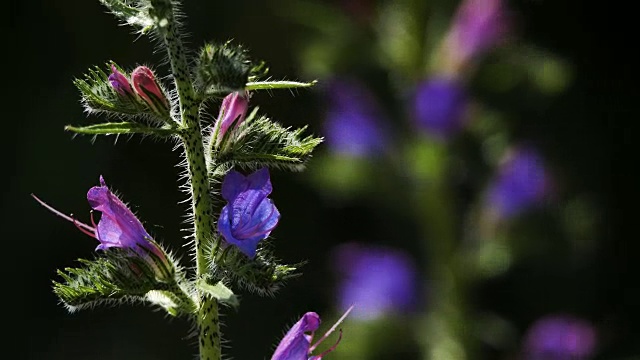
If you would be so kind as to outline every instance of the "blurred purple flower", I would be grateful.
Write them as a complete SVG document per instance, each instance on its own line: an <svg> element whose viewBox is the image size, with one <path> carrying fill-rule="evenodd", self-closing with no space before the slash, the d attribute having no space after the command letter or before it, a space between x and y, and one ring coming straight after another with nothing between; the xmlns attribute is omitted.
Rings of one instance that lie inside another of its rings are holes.
<svg viewBox="0 0 640 360"><path fill-rule="evenodd" d="M596 345L596 332L593 326L586 321L572 316L560 314L544 317L538 320L530 327L525 336L523 346L524 358L527 360L585 360L591 358L594 352Z"/></svg>
<svg viewBox="0 0 640 360"><path fill-rule="evenodd" d="M237 171L232 170L225 176L222 186L222 197L228 202L221 211L218 223L218 229L227 242L238 247L242 252L250 258L254 258L259 241L265 239L277 225L280 218L280 214L271 199L266 198L272 190L268 169L263 168L246 177Z"/></svg>
<svg viewBox="0 0 640 360"><path fill-rule="evenodd" d="M445 40L445 51L449 52L448 60L462 65L469 62L475 57L497 45L501 41L503 40L510 30L511 21L509 17L503 0L464 0L458 8L454 17L453 22Z"/></svg>
<svg viewBox="0 0 640 360"><path fill-rule="evenodd" d="M367 320L375 319L390 313L394 313L411 311L416 304L417 290L417 272L411 258L405 253L395 249L379 246L372 246L355 243L347 243L337 247L334 258L335 262L334 266L339 276L337 294L339 308L343 310L352 305L354 306L353 316L358 319Z"/></svg>
<svg viewBox="0 0 640 360"><path fill-rule="evenodd" d="M320 360L327 354L335 349L340 341L342 335L341 331L338 339L334 345L319 355L311 355L311 352L329 335L335 330L340 323L344 320L351 310L350 307L337 322L313 345L311 343L313 339L314 332L319 328L321 320L318 314L314 312L308 312L295 324L291 328L280 342L273 355L271 360Z"/></svg>
<svg viewBox="0 0 640 360"><path fill-rule="evenodd" d="M511 150L499 168L497 174L487 190L487 206L500 218L508 218L519 214L543 201L549 193L550 187L550 178L540 154L530 147L524 146Z"/></svg>
<svg viewBox="0 0 640 360"><path fill-rule="evenodd" d="M417 122L418 126L437 138L443 139L447 139L459 132L465 126L465 116L468 100L466 90L463 84L458 80L452 77L436 77L424 81L417 86L413 99L413 114Z"/></svg>
<svg viewBox="0 0 640 360"><path fill-rule="evenodd" d="M218 128L218 132L216 140L216 145L219 145L230 127L237 128L245 119L248 109L248 92L232 92L224 98L220 108L220 111L217 120L216 127Z"/></svg>
<svg viewBox="0 0 640 360"><path fill-rule="evenodd" d="M388 141L388 136L382 128L380 110L373 96L366 87L354 80L335 80L329 82L326 91L328 107L324 124L324 131L326 142L333 152L358 157L364 157L378 154L383 151Z"/></svg>

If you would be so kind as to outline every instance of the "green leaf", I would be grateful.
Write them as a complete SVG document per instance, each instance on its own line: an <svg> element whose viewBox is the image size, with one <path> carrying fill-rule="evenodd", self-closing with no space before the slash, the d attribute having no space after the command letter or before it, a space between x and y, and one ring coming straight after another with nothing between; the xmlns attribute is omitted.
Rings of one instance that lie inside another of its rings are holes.
<svg viewBox="0 0 640 360"><path fill-rule="evenodd" d="M263 247L259 249L255 258L251 259L239 251L233 246L229 246L219 254L217 260L211 262L211 269L215 278L228 278L240 287L263 296L273 296L287 281L302 275L297 270L304 265L304 262L291 265L281 264L267 248Z"/></svg>
<svg viewBox="0 0 640 360"><path fill-rule="evenodd" d="M142 30L150 28L154 23L153 19L149 16L148 12L143 9L145 8L138 8L131 5L135 1L123 0L100 0L101 3L108 8L113 15L130 25L140 27Z"/></svg>
<svg viewBox="0 0 640 360"><path fill-rule="evenodd" d="M247 52L242 46L233 44L229 41L221 45L215 44L205 44L201 50L200 55L196 64L196 86L203 94L208 95L222 96L233 91L238 91L243 90L254 67L251 62Z"/></svg>
<svg viewBox="0 0 640 360"><path fill-rule="evenodd" d="M306 136L302 135L306 130L307 126L296 129L286 128L264 116L257 117L257 107L237 129L228 131L218 148L212 149L212 157L219 166L232 165L253 169L265 166L284 169L292 171L299 171L303 169L305 164L315 147L324 140L310 135ZM215 140L210 143L215 144Z"/></svg>
<svg viewBox="0 0 640 360"><path fill-rule="evenodd" d="M281 89L304 88L313 86L317 84L317 80L309 82L305 82L287 81L284 80L280 81L269 81L247 82L245 89L250 91L253 90L260 90L267 89L265 90L277 89Z"/></svg>
<svg viewBox="0 0 640 360"><path fill-rule="evenodd" d="M196 288L207 293L219 301L225 303L234 307L235 308L239 308L239 301L236 295L227 287L219 280L215 285L212 285L202 278L199 278L196 283Z"/></svg>
<svg viewBox="0 0 640 360"><path fill-rule="evenodd" d="M139 134L152 135L160 137L168 137L179 133L178 127L170 127L166 126L161 128L147 126L139 123L127 122L120 122L118 123L104 123L86 126L84 127L77 127L69 125L65 126L65 130L74 132L79 134L96 135L134 134Z"/></svg>
<svg viewBox="0 0 640 360"><path fill-rule="evenodd" d="M160 279L152 265L143 258L121 249L112 248L103 252L101 256L93 260L79 259L81 267L58 270L58 274L63 281L53 281L53 291L67 307L71 311L92 307L101 304L118 304L123 302L140 301L150 302L163 307L171 314L192 313L196 307L193 301L179 286L176 279L179 274L173 268L169 269L171 277Z"/></svg>

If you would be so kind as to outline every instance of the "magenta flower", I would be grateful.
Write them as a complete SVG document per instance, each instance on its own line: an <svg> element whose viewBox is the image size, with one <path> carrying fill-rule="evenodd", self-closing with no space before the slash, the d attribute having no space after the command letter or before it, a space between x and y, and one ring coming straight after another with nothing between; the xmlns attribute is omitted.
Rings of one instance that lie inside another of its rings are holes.
<svg viewBox="0 0 640 360"><path fill-rule="evenodd" d="M216 145L218 146L227 132L229 128L237 128L245 119L248 109L248 92L233 92L225 97L222 103L215 127L217 130L217 134Z"/></svg>
<svg viewBox="0 0 640 360"><path fill-rule="evenodd" d="M509 31L511 22L504 4L503 0L463 0L456 13L451 27L445 41L445 45L446 49L449 53L449 60L458 64L464 64L469 62L475 57L497 45L501 41L505 38Z"/></svg>
<svg viewBox="0 0 640 360"><path fill-rule="evenodd" d="M104 179L100 176L100 186L92 187L87 194L88 201L93 210L100 211L102 214L97 226L92 218L92 226L80 222L58 211L34 196L39 203L59 216L74 223L80 231L96 239L100 242L95 250L107 250L113 247L131 250L141 257L147 258L151 256L150 264L157 270L158 260L166 270L171 267L166 255L153 240L137 218L118 197L113 194L106 185Z"/></svg>
<svg viewBox="0 0 640 360"><path fill-rule="evenodd" d="M427 80L419 84L416 89L413 99L413 115L419 127L429 134L437 138L446 140L460 131L465 126L465 115L468 101L468 97L464 85L457 79L449 77L436 77Z"/></svg>
<svg viewBox="0 0 640 360"><path fill-rule="evenodd" d="M529 360L583 360L590 359L593 355L596 345L596 332L592 325L586 321L569 315L560 314L560 315L547 316L538 320L530 327L525 336L523 348L524 355L524 359Z"/></svg>
<svg viewBox="0 0 640 360"><path fill-rule="evenodd" d="M136 93L140 96L153 112L161 116L166 116L169 112L169 104L165 94L159 86L153 73L147 66L138 66L132 73L131 78L133 87Z"/></svg>
<svg viewBox="0 0 640 360"><path fill-rule="evenodd" d="M316 343L312 345L314 332L319 328L321 320L318 314L314 312L308 312L295 324L291 328L280 342L273 355L271 360L319 360L335 349L339 343L342 335L341 329L338 340L333 346L319 355L310 355L315 349L327 336L331 334L346 317L353 308L351 306L344 314Z"/></svg>
<svg viewBox="0 0 640 360"><path fill-rule="evenodd" d="M338 274L337 298L339 309L345 309L355 304L354 317L363 320L372 320L391 313L407 313L416 307L418 295L418 274L414 264L409 255L397 249L354 243L348 243L336 247L334 268Z"/></svg>
<svg viewBox="0 0 640 360"><path fill-rule="evenodd" d="M255 258L257 244L268 236L278 223L280 215L272 200L267 198L272 190L268 169L263 168L245 177L241 173L232 170L226 175L222 185L222 196L228 203L222 208L218 223L218 230L227 242L238 247L241 251L250 258Z"/></svg>
<svg viewBox="0 0 640 360"><path fill-rule="evenodd" d="M543 160L539 153L530 147L522 146L509 152L499 168L497 174L489 186L486 197L487 205L499 218L507 218L515 216L541 203L549 194L551 186L551 181Z"/></svg>
<svg viewBox="0 0 640 360"><path fill-rule="evenodd" d="M116 92L123 96L135 96L135 95L129 81L129 79L116 68L115 65L111 65L112 73L109 75L108 80Z"/></svg>

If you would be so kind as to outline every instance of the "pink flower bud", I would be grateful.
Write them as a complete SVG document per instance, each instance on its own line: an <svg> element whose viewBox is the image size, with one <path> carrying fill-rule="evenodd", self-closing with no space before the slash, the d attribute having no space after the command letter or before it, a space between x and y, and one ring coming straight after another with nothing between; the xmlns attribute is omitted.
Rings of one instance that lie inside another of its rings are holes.
<svg viewBox="0 0 640 360"><path fill-rule="evenodd" d="M142 98L152 111L161 116L167 116L169 109L168 101L164 93L159 86L152 71L147 66L140 66L133 70L131 77L133 86L136 93Z"/></svg>
<svg viewBox="0 0 640 360"><path fill-rule="evenodd" d="M218 131L217 139L216 143L219 144L230 127L237 128L245 119L248 109L248 94L245 92L233 92L226 96L223 101L217 121L216 127Z"/></svg>
<svg viewBox="0 0 640 360"><path fill-rule="evenodd" d="M129 79L125 75L118 71L115 65L111 65L112 74L109 75L108 80L116 92L123 96L134 95L133 91L130 84Z"/></svg>

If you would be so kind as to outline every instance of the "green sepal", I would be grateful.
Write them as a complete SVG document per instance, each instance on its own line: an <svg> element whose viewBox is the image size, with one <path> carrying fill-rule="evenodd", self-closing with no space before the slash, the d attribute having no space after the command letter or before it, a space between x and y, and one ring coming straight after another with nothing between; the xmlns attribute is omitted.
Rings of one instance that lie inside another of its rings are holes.
<svg viewBox="0 0 640 360"><path fill-rule="evenodd" d="M109 9L112 14L127 24L135 27L139 27L143 33L150 29L154 24L153 18L148 14L148 9L140 5L141 1L121 0L99 0L103 5ZM138 3L138 7L132 5Z"/></svg>
<svg viewBox="0 0 640 360"><path fill-rule="evenodd" d="M195 283L196 288L204 292L218 300L220 302L231 306L237 309L239 306L239 300L237 296L233 292L233 291L223 284L221 280L213 284L210 283L211 279L199 278Z"/></svg>
<svg viewBox="0 0 640 360"><path fill-rule="evenodd" d="M257 117L257 107L247 117L244 122L239 125L237 129L229 129L220 143L220 147L211 146L211 156L218 166L232 165L250 169L254 169L265 166L293 171L298 171L302 170L315 147L321 143L324 139L308 135L303 135L307 128L306 126L296 129L286 128L264 116ZM215 145L215 140L210 143Z"/></svg>
<svg viewBox="0 0 640 360"><path fill-rule="evenodd" d="M196 65L196 88L204 98L211 97L223 97L232 92L237 91L244 91L247 83L254 82L265 76L268 72L268 68L263 61L256 64L249 57L247 50L240 45L232 44L230 40L223 44L205 44L201 50Z"/></svg>
<svg viewBox="0 0 640 360"><path fill-rule="evenodd" d="M179 133L179 129L175 126L151 127L143 124L131 122L121 122L117 123L104 123L91 125L82 127L78 127L69 125L65 126L65 130L80 134L93 135L106 135L129 134L137 134L150 135L160 137L168 137Z"/></svg>
<svg viewBox="0 0 640 360"><path fill-rule="evenodd" d="M66 268L57 272L63 281L53 281L53 291L70 311L89 308L102 304L111 305L136 301L153 303L166 309L169 314L176 315L193 313L196 308L194 301L180 286L177 280L181 275L171 262L168 268L164 264L161 269L156 261L155 265L148 259L135 255L130 251L111 247L93 260L79 259L81 267L71 268Z"/></svg>
<svg viewBox="0 0 640 360"><path fill-rule="evenodd" d="M288 89L301 88L311 87L317 84L317 79L310 82L304 82L288 81L283 80L279 81L264 81L248 82L244 88L249 91L256 90Z"/></svg>
<svg viewBox="0 0 640 360"><path fill-rule="evenodd" d="M239 287L245 289L263 296L273 296L287 281L302 275L297 270L305 264L302 262L292 265L280 264L279 262L269 250L263 247L259 249L254 259L250 259L242 253L234 246L227 246L225 249L220 251L216 257L215 261L211 261L211 268L214 278L224 278L229 279Z"/></svg>
<svg viewBox="0 0 640 360"><path fill-rule="evenodd" d="M126 95L119 94L111 85L108 79L111 71L106 71L100 67L96 66L88 71L82 79L75 79L74 84L80 92L82 97L82 102L89 113L97 113L104 112L121 116L125 116L132 117L137 116L143 119L153 120L168 124L173 124L175 123L168 113L164 114L159 114L155 112L131 89L130 93ZM112 61L105 64L108 70L112 64L119 71L129 77L130 73L125 71Z"/></svg>

